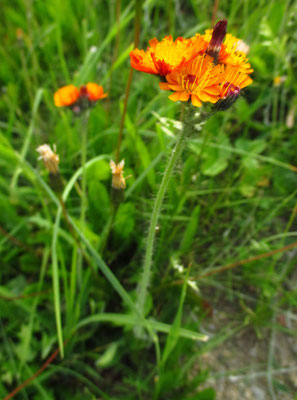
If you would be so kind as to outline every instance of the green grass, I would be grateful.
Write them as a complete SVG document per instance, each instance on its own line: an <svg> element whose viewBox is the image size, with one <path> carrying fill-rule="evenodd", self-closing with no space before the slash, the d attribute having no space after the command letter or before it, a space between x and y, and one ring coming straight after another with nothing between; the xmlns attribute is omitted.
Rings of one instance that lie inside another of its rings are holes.
<svg viewBox="0 0 297 400"><path fill-rule="evenodd" d="M285 393L293 399L293 387L276 379L277 370L293 371L297 364L278 365L278 332L289 338L296 338L295 327L278 322L286 314L296 319L296 250L292 249L222 272L196 279L226 265L284 247L296 241L296 154L297 138L293 128L297 107L296 58L297 2L220 1L216 19L228 18L228 31L249 43L254 82L230 109L216 114L188 140L180 162L169 182L156 233L148 291L141 295L140 306L138 285L141 280L149 221L166 162L176 141L181 105L168 100L168 93L159 91L157 77L134 71L124 127L120 158L125 158L126 196L114 215L109 160L114 158L129 71L129 52L133 48L135 3L122 0L119 27L117 23L116 1L91 0L61 1L4 0L2 5L0 83L0 189L0 398L4 398L38 370L59 347L61 352L42 373L16 395L16 399L168 399L185 400L214 399L216 387L207 382L213 373L200 363L203 354L215 352L226 342L245 332L267 342L266 362L254 374L267 376L263 387L269 397L276 400ZM150 38L168 35L188 37L211 26L213 1L169 1L143 0L139 48L146 48ZM79 85L90 81L103 85L110 96L91 109L87 126L69 110L56 109L52 94L61 86L72 83ZM67 209L67 223L58 197L51 188L49 177L37 155L36 148L43 143L56 144L64 186L62 197ZM227 324L210 335L207 328L210 322L216 326L216 315L232 304ZM83 129L87 129L86 164L82 167ZM276 76L283 77L280 86L273 85ZM251 374L238 367L238 375Z"/></svg>

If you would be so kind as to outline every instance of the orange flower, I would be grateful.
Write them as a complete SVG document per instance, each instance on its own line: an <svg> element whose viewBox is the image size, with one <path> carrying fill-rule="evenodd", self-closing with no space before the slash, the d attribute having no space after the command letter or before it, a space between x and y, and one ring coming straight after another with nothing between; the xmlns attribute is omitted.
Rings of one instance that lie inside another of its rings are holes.
<svg viewBox="0 0 297 400"><path fill-rule="evenodd" d="M54 102L56 107L70 106L76 102L80 96L79 91L74 85L69 85L62 87L54 93Z"/></svg>
<svg viewBox="0 0 297 400"><path fill-rule="evenodd" d="M253 71L246 55L249 50L249 46L247 45L241 40L235 37L230 34L227 34L220 55L220 62L225 63L223 64L239 67L240 70L248 74L252 73Z"/></svg>
<svg viewBox="0 0 297 400"><path fill-rule="evenodd" d="M227 65L225 69L225 73L224 78L225 82L221 85L221 90L220 97L224 99L229 96L238 96L240 92L240 90L244 88L252 83L252 79L247 75L249 74L243 73L240 69L240 68L229 65Z"/></svg>
<svg viewBox="0 0 297 400"><path fill-rule="evenodd" d="M174 70L182 66L186 62L206 49L207 44L201 35L197 35L191 39L177 38L174 42L171 35L163 38L161 42L160 42L155 38L149 41L150 48L148 47L147 51L136 49L130 52L131 66L135 69L143 72L165 76Z"/></svg>
<svg viewBox="0 0 297 400"><path fill-rule="evenodd" d="M185 64L180 68L167 75L166 78L167 82L162 82L158 84L162 90L171 90L175 92L168 97L174 101L188 101L191 96L193 106L200 107L203 102L208 102L215 103L220 99L221 85L225 81L224 67L221 65L214 65L213 58L206 54L203 55L199 55L194 59Z"/></svg>
<svg viewBox="0 0 297 400"><path fill-rule="evenodd" d="M89 99L88 100L92 102L95 101L105 98L108 96L107 93L104 93L103 87L95 83L87 83L87 85L80 88L80 94L81 96L85 96Z"/></svg>

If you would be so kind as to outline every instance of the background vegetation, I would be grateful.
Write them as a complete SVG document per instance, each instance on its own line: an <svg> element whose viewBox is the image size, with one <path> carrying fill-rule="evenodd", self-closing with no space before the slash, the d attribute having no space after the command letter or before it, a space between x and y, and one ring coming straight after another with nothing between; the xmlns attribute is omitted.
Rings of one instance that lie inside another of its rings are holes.
<svg viewBox="0 0 297 400"><path fill-rule="evenodd" d="M240 0L219 2L215 20L228 18L228 31L249 43L254 82L231 109L217 114L191 139L171 182L160 220L149 300L146 305L146 320L136 319L133 309L136 287L141 273L146 233L153 201L164 167L164 160L174 141L181 106L167 99L168 93L159 91L157 77L135 71L126 115L121 157L125 159L127 182L126 197L112 223L109 161L114 155L129 69L129 52L133 46L134 2L89 0L2 0L0 80L1 84L0 115L0 233L1 270L0 274L0 397L4 398L43 366L48 367L16 395L17 399L166 399L187 400L225 398L218 386L218 378L203 357L234 343L233 359L239 354L246 354L245 369L228 363L220 370L226 375L246 376L252 371L264 375L261 398L294 398L296 387L288 371L296 371L296 234L297 161L296 157L297 137L294 130L297 102L296 64L297 22L297 2ZM210 27L214 5L212 1L148 0L143 2L139 47L146 48L149 38L167 35L189 37ZM87 169L87 196L81 199L81 149L82 121L70 111L55 108L52 95L58 87L69 83L82 84L90 81L103 85L110 96L92 109L88 126ZM66 205L71 221L78 226L79 245L69 230L42 164L37 161L36 147L44 143L56 144L62 175L69 190ZM237 338L244 336L263 342L265 350L261 361L249 358L249 344L235 345ZM278 361L279 331L295 358ZM269 254L223 272L221 267L265 253ZM59 334L64 344L64 359L57 354ZM81 217L81 204L87 204L86 225ZM62 328L56 327L55 306L61 316ZM120 33L117 37L117 6L120 2ZM158 361L155 354L156 343L160 344L161 354ZM199 332L209 336L208 342L200 341ZM134 328L140 324L149 328L143 332ZM268 252L285 248L273 255ZM218 323L223 312L224 323Z"/></svg>

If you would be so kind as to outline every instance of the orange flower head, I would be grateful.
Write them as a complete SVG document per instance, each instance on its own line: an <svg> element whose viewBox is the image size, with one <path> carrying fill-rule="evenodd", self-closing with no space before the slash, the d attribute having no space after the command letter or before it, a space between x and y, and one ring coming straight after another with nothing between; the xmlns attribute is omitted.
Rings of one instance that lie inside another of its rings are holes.
<svg viewBox="0 0 297 400"><path fill-rule="evenodd" d="M95 83L87 83L87 85L81 87L80 90L80 96L84 97L85 96L87 97L89 101L94 102L107 97L108 96L107 93L104 93L103 87Z"/></svg>
<svg viewBox="0 0 297 400"><path fill-rule="evenodd" d="M247 54L249 50L249 46L246 43L230 34L227 34L225 41L220 54L220 62L224 63L224 64L238 67L243 72L249 74L253 72L250 64L248 61Z"/></svg>
<svg viewBox="0 0 297 400"><path fill-rule="evenodd" d="M238 98L242 89L252 83L252 79L246 73L242 72L240 68L229 65L225 65L224 83L223 81L221 85L220 100L215 106L216 111L222 111L227 109L233 105Z"/></svg>
<svg viewBox="0 0 297 400"><path fill-rule="evenodd" d="M62 87L55 92L54 97L54 102L56 107L70 106L74 104L79 98L80 94L79 95L79 90L73 85L68 85L63 87Z"/></svg>
<svg viewBox="0 0 297 400"><path fill-rule="evenodd" d="M240 68L229 65L225 66L225 72L224 81L221 86L221 90L220 97L224 99L230 96L234 96L238 97L240 90L251 84L253 82L251 78L246 73L242 72Z"/></svg>
<svg viewBox="0 0 297 400"><path fill-rule="evenodd" d="M202 106L202 102L207 102L216 103L220 98L221 90L221 86L225 81L224 65L214 65L212 57L206 54L198 55L198 56L181 67L168 75L166 77L167 82L161 82L159 85L162 90L171 90L175 92L168 97L174 101L188 101L191 97L192 104L197 107Z"/></svg>
<svg viewBox="0 0 297 400"><path fill-rule="evenodd" d="M191 39L177 38L174 42L171 35L163 38L161 42L160 42L155 38L149 41L150 47L148 47L147 51L136 49L130 52L131 66L135 69L144 72L158 75L165 76L181 66L195 56L206 49L207 44L200 34Z"/></svg>

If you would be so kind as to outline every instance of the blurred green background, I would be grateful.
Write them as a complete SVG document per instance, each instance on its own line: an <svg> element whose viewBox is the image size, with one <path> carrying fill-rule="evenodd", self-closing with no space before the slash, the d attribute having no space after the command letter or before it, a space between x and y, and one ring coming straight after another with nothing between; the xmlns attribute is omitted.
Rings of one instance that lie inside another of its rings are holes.
<svg viewBox="0 0 297 400"><path fill-rule="evenodd" d="M157 77L134 71L124 128L121 157L125 159L126 197L111 222L112 210L109 161L114 155L130 67L129 52L133 49L135 6L134 1L66 0L2 0L0 83L0 188L0 397L7 399L12 390L34 374L59 347L54 307L61 315L63 339L67 339L64 358L57 356L41 375L16 394L16 399L174 399L178 400L245 399L294 399L297 377L296 351L297 303L296 247L200 279L196 277L213 272L220 267L290 245L296 241L297 143L295 124L297 101L297 3L293 1L214 1L148 0L142 3L140 48L146 48L150 38L168 35L189 37L212 26L212 20L228 19L228 31L250 45L249 61L254 69L253 82L231 109L216 114L191 139L171 182L160 220L154 256L154 273L146 310L152 329L157 333L161 351L161 361L157 359L151 337L136 335L131 310L121 298L118 281L133 301L141 272L146 235L153 202L164 168L164 162L174 142L181 106L167 99L169 93L159 91ZM97 254L101 254L108 268L119 280L112 285L99 270L103 266L83 240L78 246L64 218L59 218L54 196L48 186L49 178L35 149L43 143L56 144L60 160L60 171L67 186L81 166L82 118L54 106L53 94L61 85L95 82L103 86L110 96L92 108L88 125L86 184L88 196L81 198L81 175L66 200L67 211ZM81 222L81 203L87 204L86 224ZM207 342L199 342L198 331L211 337ZM83 258L82 247L89 254L90 264Z"/></svg>

